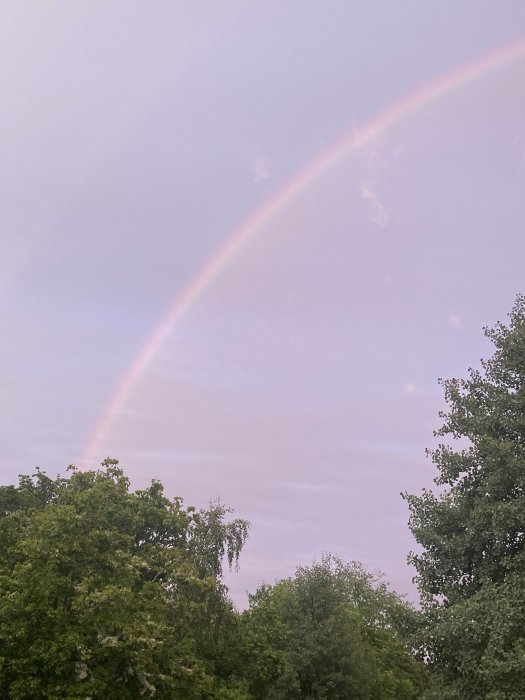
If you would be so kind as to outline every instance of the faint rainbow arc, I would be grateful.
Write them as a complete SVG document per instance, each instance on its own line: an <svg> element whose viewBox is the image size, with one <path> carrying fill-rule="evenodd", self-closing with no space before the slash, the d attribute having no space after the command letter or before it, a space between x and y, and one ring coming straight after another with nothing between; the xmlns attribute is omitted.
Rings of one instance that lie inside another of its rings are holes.
<svg viewBox="0 0 525 700"><path fill-rule="evenodd" d="M181 320L217 277L250 241L259 232L285 209L288 205L331 168L391 126L444 96L451 91L525 56L525 41L521 40L475 61L423 87L404 99L396 102L387 109L367 122L363 127L356 128L297 175L232 234L225 243L205 265L176 299L139 352L118 385L91 437L82 457L79 461L81 467L89 466L110 430L114 421L132 393L141 377L176 324Z"/></svg>

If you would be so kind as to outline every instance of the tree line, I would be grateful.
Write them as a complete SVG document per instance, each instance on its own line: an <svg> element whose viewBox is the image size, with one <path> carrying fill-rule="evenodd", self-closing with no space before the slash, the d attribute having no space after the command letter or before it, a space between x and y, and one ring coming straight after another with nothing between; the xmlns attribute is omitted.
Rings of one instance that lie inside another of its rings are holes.
<svg viewBox="0 0 525 700"><path fill-rule="evenodd" d="M169 698L189 700L361 700L464 699L517 700L525 697L525 400L525 297L517 296L507 324L484 330L495 347L494 354L465 378L442 381L448 408L440 414L444 424L436 433L441 443L429 453L437 469L436 490L404 495L410 510L409 526L420 548L408 557L414 566L422 603L417 611L359 564L328 555L272 585L265 584L249 597L249 608L239 612L231 602L223 577L223 566L236 566L250 526L217 501L201 511L185 505L181 498L167 498L160 482L154 480L147 489L133 491L117 460L106 459L99 470L80 471L71 466L67 477L51 478L41 471L0 488L0 696L17 700Z"/></svg>

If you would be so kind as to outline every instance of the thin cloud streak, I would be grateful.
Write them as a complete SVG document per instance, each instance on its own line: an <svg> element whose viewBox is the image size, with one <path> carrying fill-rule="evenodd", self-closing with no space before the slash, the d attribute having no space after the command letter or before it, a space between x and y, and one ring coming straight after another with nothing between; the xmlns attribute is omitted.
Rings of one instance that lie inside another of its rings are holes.
<svg viewBox="0 0 525 700"><path fill-rule="evenodd" d="M371 189L370 184L362 183L360 187L360 195L363 200L369 204L370 208L370 217L372 222L381 228L383 228L387 225L390 215L384 204L381 201L377 192Z"/></svg>
<svg viewBox="0 0 525 700"><path fill-rule="evenodd" d="M455 330L460 331L462 330L464 326L463 321L458 315L454 314L449 319L449 323Z"/></svg>
<svg viewBox="0 0 525 700"><path fill-rule="evenodd" d="M296 482L284 484L283 487L290 490L295 491L317 494L346 494L352 491L348 488L333 484L319 484L303 482L304 483Z"/></svg>

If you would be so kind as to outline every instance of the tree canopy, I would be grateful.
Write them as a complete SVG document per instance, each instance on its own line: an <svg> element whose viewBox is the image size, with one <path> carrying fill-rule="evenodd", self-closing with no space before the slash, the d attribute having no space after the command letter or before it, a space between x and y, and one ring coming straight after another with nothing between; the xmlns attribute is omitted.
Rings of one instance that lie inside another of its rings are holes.
<svg viewBox="0 0 525 700"><path fill-rule="evenodd" d="M215 683L214 673L225 632L232 623L233 610L220 579L224 554L231 565L237 561L249 527L244 520L227 521L228 510L218 503L201 512L183 506L181 499L166 499L161 484L155 481L145 490L130 492L128 480L114 460L106 460L103 470L83 472L74 471L70 477L53 480L39 471L33 478L22 476L17 487L0 487L0 696L8 698L134 698L153 695L157 698L211 698Z"/></svg>
<svg viewBox="0 0 525 700"><path fill-rule="evenodd" d="M247 521L229 518L229 509L214 501L206 511L184 506L180 498L168 499L157 480L144 490L131 491L129 481L115 460L106 460L100 470L82 472L71 469L71 475L54 479L39 471L31 477L21 475L18 485L0 487L0 696L16 700L54 700L60 698L120 699L146 697L187 700L327 699L409 699L418 697L424 678L423 666L413 658L409 641L416 613L381 582L358 565L327 556L319 563L297 569L295 577L262 587L251 597L248 611L237 613L222 580L223 562L235 566L249 530Z"/></svg>
<svg viewBox="0 0 525 700"><path fill-rule="evenodd" d="M327 699L384 700L389 699L408 700L419 697L425 678L422 665L413 659L409 652L409 643L415 621L415 613L399 596L389 591L381 579L368 573L357 563L346 564L338 558L326 555L320 562L308 567L299 567L294 578L281 580L273 586L263 585L250 599L250 606L241 619L243 648L242 654L253 697L257 699Z"/></svg>
<svg viewBox="0 0 525 700"><path fill-rule="evenodd" d="M482 362L481 370L470 369L466 379L451 379L442 381L449 410L440 414L445 423L436 434L442 441L430 454L438 470L438 494L425 490L421 496L405 495L411 511L410 528L423 551L411 555L428 620L423 643L424 652L431 664L440 674L445 685L439 696L467 699L516 700L524 697L525 653L525 491L525 296L517 296L508 326L500 323L484 332L496 347L493 356Z"/></svg>

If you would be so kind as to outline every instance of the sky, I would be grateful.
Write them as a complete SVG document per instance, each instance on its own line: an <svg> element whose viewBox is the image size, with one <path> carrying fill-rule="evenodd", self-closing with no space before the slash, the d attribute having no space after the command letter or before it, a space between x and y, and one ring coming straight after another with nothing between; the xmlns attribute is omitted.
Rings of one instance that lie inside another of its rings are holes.
<svg viewBox="0 0 525 700"><path fill-rule="evenodd" d="M383 572L395 590L418 600L406 554L416 546L407 526L408 510L399 493L431 487L436 473L424 450L433 446L444 403L438 377L461 377L492 350L481 329L505 318L517 293L525 291L525 4L520 0L343 1L289 0L194 2L3 0L0 27L0 312L2 323L0 350L0 483L8 484L39 466L53 476L72 463L94 467L107 456L118 458L137 489L159 478L168 494L200 507L217 497L252 524L238 573L227 577L236 604L246 605L246 591L288 575L328 551ZM246 230L248 234L228 257L220 254Z"/></svg>

